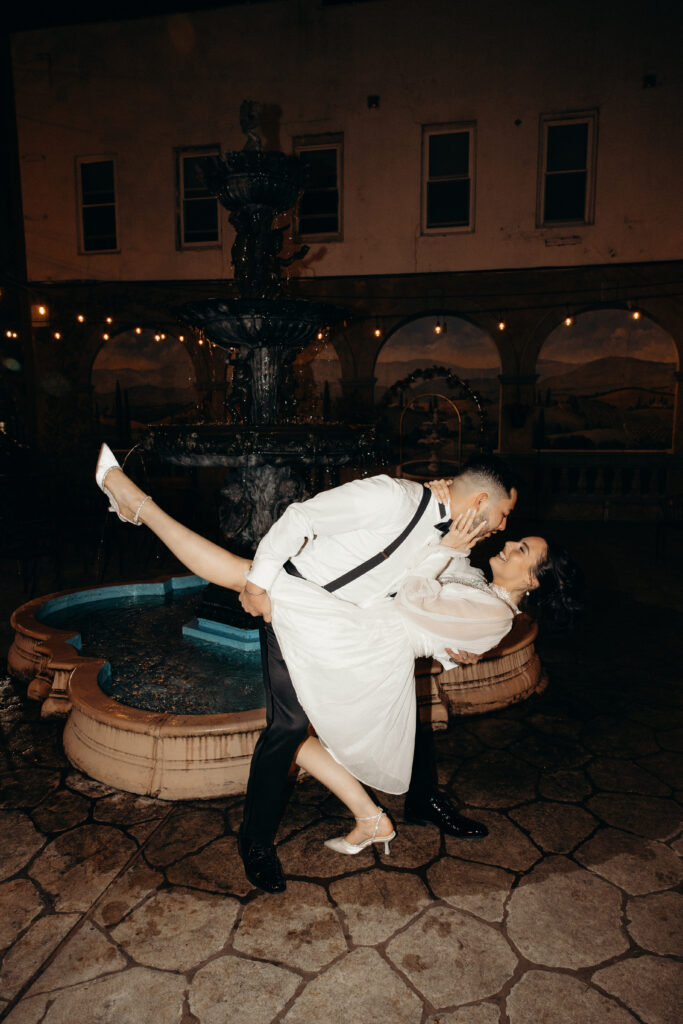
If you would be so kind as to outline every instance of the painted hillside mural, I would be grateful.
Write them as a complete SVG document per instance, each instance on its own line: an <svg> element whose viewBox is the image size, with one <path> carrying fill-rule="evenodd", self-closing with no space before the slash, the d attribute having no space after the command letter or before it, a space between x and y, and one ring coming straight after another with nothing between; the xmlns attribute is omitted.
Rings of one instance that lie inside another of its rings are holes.
<svg viewBox="0 0 683 1024"><path fill-rule="evenodd" d="M121 333L104 344L94 361L91 378L94 395L95 418L100 425L109 429L115 428L119 436L136 438L152 423L181 423L196 420L198 412L198 399L192 362L182 343L170 335L159 341L155 340L155 331L145 330L139 335L132 330Z"/></svg>
<svg viewBox="0 0 683 1024"><path fill-rule="evenodd" d="M396 461L404 464L407 473L426 461L424 476L452 472L457 464L478 448L480 437L480 418L476 405L468 395L441 378L415 382L403 395L394 396L390 389L394 384L421 369L440 366L466 381L480 398L486 421L485 443L492 448L497 446L500 362L497 350L487 332L463 319L453 316L440 317L430 316L410 322L393 334L379 353L375 369L375 398L380 407L390 398L383 412L387 430L391 434ZM438 466L434 460L437 454L440 461ZM434 332L438 322L440 333Z"/></svg>
<svg viewBox="0 0 683 1024"><path fill-rule="evenodd" d="M537 366L537 404L534 433L534 447L548 449L659 450L670 448L672 440L674 389L674 373L677 368L675 347L669 335L652 321L637 312L611 309L586 312L575 318L569 326L562 324L551 333L541 350Z"/></svg>

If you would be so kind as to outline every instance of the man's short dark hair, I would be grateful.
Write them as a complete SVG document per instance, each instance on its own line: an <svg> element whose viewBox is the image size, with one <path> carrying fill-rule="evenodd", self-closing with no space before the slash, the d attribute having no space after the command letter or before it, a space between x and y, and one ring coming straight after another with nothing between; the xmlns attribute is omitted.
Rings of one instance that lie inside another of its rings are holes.
<svg viewBox="0 0 683 1024"><path fill-rule="evenodd" d="M470 474L488 479L494 487L503 491L509 498L513 489L518 489L516 478L509 466L500 457L493 455L480 454L471 456L464 464L459 475Z"/></svg>

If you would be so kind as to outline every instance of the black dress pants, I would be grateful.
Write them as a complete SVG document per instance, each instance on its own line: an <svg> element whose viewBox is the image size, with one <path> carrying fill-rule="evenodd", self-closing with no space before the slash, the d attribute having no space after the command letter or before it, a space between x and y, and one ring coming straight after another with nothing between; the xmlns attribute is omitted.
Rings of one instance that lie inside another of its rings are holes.
<svg viewBox="0 0 683 1024"><path fill-rule="evenodd" d="M252 757L240 835L267 846L272 844L284 810L289 787L288 771L296 751L307 735L308 720L297 698L272 625L266 622L261 630L261 649L266 697L266 725L258 740Z"/></svg>
<svg viewBox="0 0 683 1024"><path fill-rule="evenodd" d="M283 813L289 788L288 772L297 749L306 737L308 726L308 719L298 700L272 626L266 622L261 631L261 648L266 696L266 726L258 740L252 758L245 803L241 834L245 838L266 845L272 844ZM415 796L428 793L434 788L436 779L433 744L431 730L423 730L417 713L415 751L409 793Z"/></svg>

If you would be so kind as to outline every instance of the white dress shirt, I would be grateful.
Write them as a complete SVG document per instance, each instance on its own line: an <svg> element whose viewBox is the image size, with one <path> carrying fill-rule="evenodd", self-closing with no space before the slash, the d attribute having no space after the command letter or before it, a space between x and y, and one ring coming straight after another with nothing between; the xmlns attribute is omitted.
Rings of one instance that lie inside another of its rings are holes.
<svg viewBox="0 0 683 1024"><path fill-rule="evenodd" d="M317 495L307 501L290 505L261 541L247 577L253 584L269 592L288 558L307 581L323 586L371 558L397 537L412 519L423 494L422 484L381 475L350 482ZM411 533L391 555L377 566L334 592L336 597L360 606L366 606L394 595L403 579L423 561L430 548L441 553L441 558L433 562L435 576L446 568L454 557L466 568L470 565L462 554L440 544L443 535L434 527L449 518L440 514L438 502L432 494L429 504Z"/></svg>

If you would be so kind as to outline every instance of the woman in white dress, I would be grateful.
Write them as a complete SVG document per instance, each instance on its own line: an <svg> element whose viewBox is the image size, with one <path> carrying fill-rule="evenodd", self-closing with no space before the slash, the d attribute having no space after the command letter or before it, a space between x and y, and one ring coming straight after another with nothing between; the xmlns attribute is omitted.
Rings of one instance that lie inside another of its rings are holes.
<svg viewBox="0 0 683 1024"><path fill-rule="evenodd" d="M417 571L402 582L394 600L363 608L341 600L316 585L281 572L272 590L273 625L298 698L318 736L309 736L297 750L296 763L322 782L343 801L357 820L348 836L329 840L325 844L340 853L356 853L371 843L387 843L396 836L392 823L361 784L394 794L407 792L411 774L416 717L414 658L432 655L448 668L454 664L446 648L482 654L496 645L509 631L523 596L544 591L571 604L571 576L565 554L555 556L543 538L533 537L506 543L500 553L490 560L492 583L470 568L467 559L481 529L472 525L473 511L456 520L440 544L433 548ZM124 474L105 445L97 470L97 481L121 520L147 525L190 571L222 587L241 592L251 563L187 529L164 512ZM468 572L458 573L458 563Z"/></svg>

